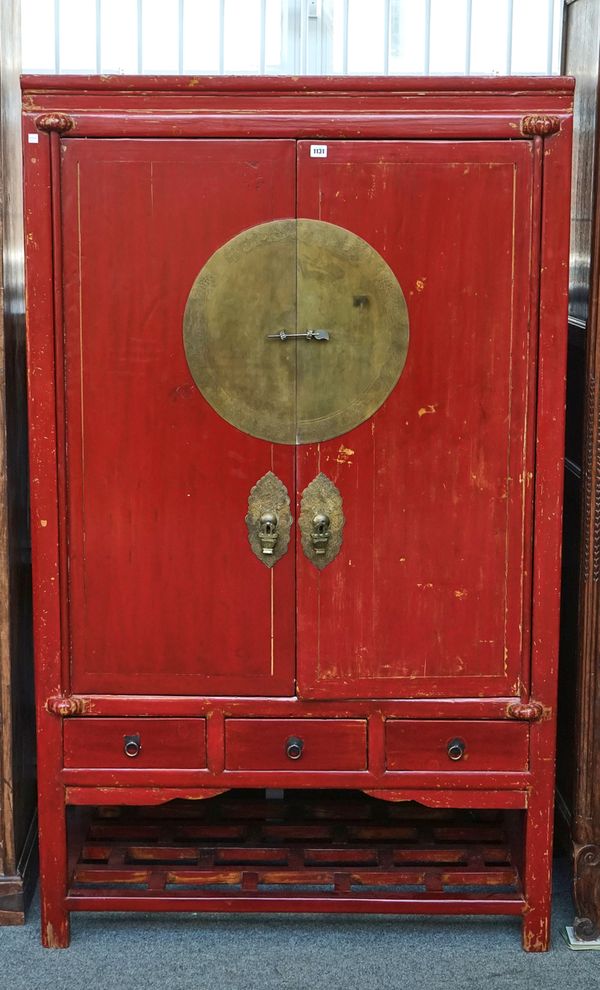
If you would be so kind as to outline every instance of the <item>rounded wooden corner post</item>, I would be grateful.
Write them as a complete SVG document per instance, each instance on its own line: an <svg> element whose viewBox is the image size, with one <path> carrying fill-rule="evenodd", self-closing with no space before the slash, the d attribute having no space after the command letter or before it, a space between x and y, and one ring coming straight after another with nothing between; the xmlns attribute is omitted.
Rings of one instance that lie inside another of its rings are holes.
<svg viewBox="0 0 600 990"><path fill-rule="evenodd" d="M558 623L561 569L561 530L564 452L564 427L567 325L569 216L564 207L570 196L571 122L562 120L560 131L534 136L534 153L541 176L542 201L539 249L540 253L538 385L536 444L536 476L532 592L531 695L543 706L545 716L530 725L530 770L533 782L529 792L525 821L523 881L525 902L522 931L523 946L526 951L547 951L550 941L552 855L556 729L555 717L549 717L556 707L556 678L559 630Z"/></svg>
<svg viewBox="0 0 600 990"><path fill-rule="evenodd" d="M59 578L60 510L56 453L57 441L57 406L55 360L57 314L53 280L57 244L53 244L60 207L59 194L60 136L57 130L38 130L39 140L34 146L27 142L31 126L24 128L24 163L26 179L26 260L29 286L36 284L35 306L27 295L27 342L29 366L29 440L30 448L32 555L34 599L34 635L38 660L36 675L36 704L38 735L45 741L38 749L38 815L39 825L41 926L42 944L48 948L67 948L70 941L69 914L66 907L68 868L65 790L61 777L62 755L62 719L46 710L46 698L63 693L61 662L61 595ZM36 209L27 209L34 202Z"/></svg>

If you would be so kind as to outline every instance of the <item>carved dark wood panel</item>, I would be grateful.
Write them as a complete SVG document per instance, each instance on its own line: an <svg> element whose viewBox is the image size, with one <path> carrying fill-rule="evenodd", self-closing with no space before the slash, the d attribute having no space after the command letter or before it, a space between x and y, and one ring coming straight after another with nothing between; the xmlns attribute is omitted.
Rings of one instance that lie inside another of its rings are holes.
<svg viewBox="0 0 600 990"><path fill-rule="evenodd" d="M0 792L0 924L23 922L23 873L30 854L30 829L35 807L33 687L32 683L31 588L28 522L26 433L27 426L25 372L22 199L18 72L20 60L20 34L19 5L17 0L7 0L0 7L0 104L1 110L0 157L0 241L2 246L0 304L3 331L0 335L0 766L2 774Z"/></svg>
<svg viewBox="0 0 600 990"><path fill-rule="evenodd" d="M564 56L564 70L576 76L574 163L571 242L569 365L563 583L560 730L562 749L559 760L558 803L570 825L574 856L575 930L581 938L596 938L600 932L600 792L596 784L600 770L600 681L598 677L600 594L600 315L600 200L598 194L598 104L600 57L600 9L594 0L573 0L567 5Z"/></svg>

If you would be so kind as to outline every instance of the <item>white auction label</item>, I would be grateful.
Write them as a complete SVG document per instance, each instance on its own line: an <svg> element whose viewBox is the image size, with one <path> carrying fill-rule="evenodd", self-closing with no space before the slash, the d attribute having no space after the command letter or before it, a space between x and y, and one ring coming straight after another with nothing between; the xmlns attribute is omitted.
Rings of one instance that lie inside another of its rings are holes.
<svg viewBox="0 0 600 990"><path fill-rule="evenodd" d="M327 145L319 144L314 144L310 146L310 158L327 158L328 149Z"/></svg>

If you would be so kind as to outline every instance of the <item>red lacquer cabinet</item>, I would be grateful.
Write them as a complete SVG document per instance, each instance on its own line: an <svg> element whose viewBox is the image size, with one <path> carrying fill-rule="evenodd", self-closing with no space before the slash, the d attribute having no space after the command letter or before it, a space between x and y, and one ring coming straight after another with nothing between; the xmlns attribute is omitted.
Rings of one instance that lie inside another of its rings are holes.
<svg viewBox="0 0 600 990"><path fill-rule="evenodd" d="M43 939L50 947L69 944L69 912L80 910L283 910L498 914L522 916L525 948L543 951L548 942L572 85L561 79L166 79L24 78L32 519L35 589Z"/></svg>

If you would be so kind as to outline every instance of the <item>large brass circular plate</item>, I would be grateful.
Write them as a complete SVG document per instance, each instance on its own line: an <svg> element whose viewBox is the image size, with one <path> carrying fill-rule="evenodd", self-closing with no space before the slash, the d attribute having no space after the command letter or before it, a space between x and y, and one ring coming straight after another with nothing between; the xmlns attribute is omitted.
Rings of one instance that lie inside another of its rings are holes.
<svg viewBox="0 0 600 990"><path fill-rule="evenodd" d="M327 222L303 219L274 221L243 231L216 251L202 269L190 292L184 315L184 347L191 374L201 393L221 417L245 433L273 442L296 444L323 441L349 431L373 415L395 387L405 364L409 340L407 304L394 273L374 248L352 232ZM330 339L268 337L283 330L290 334L325 329Z"/></svg>

